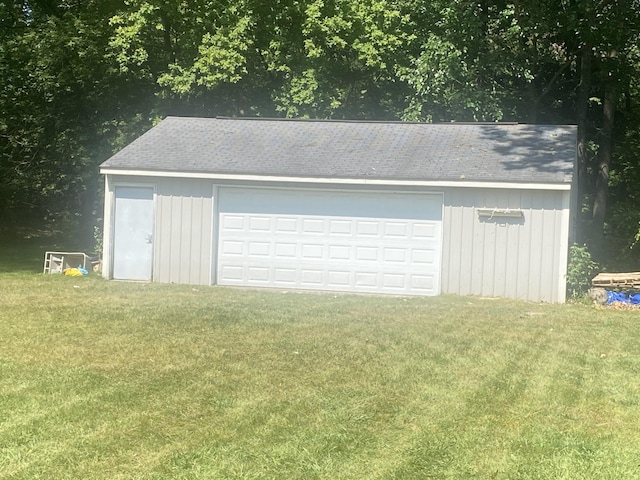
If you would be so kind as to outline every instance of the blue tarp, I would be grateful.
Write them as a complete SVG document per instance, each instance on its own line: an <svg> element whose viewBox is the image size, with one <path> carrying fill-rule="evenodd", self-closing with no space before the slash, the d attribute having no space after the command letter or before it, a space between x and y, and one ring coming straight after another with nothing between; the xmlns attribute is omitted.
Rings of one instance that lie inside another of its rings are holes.
<svg viewBox="0 0 640 480"><path fill-rule="evenodd" d="M613 303L621 303L633 305L640 305L640 294L638 293L632 294L634 293L628 294L624 292L607 291L607 300L606 305L609 305Z"/></svg>

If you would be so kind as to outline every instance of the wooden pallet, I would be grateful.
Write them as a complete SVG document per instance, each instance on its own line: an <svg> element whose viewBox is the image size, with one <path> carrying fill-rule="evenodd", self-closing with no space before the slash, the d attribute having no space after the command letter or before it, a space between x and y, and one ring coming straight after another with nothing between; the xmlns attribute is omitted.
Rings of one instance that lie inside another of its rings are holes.
<svg viewBox="0 0 640 480"><path fill-rule="evenodd" d="M592 286L600 288L611 288L634 289L640 289L640 272L630 272L628 273L601 273L592 279Z"/></svg>

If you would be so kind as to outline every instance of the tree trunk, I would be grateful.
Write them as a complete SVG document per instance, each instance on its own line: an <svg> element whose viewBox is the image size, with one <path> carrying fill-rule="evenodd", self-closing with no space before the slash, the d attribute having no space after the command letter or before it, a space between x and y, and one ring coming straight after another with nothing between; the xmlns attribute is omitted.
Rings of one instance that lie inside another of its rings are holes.
<svg viewBox="0 0 640 480"><path fill-rule="evenodd" d="M615 76L610 75L607 80L605 86L605 93L603 103L603 121L602 125L600 146L598 152L598 170L596 180L596 189L593 212L593 231L598 234L602 233L605 220L608 192L609 173L611 164L613 145L613 129L615 108L617 96Z"/></svg>
<svg viewBox="0 0 640 480"><path fill-rule="evenodd" d="M588 174L587 141L587 117L589 102L589 98L591 79L591 66L592 54L591 45L583 45L580 60L580 79L576 110L577 122L577 158L578 166L577 171L578 195L586 193Z"/></svg>

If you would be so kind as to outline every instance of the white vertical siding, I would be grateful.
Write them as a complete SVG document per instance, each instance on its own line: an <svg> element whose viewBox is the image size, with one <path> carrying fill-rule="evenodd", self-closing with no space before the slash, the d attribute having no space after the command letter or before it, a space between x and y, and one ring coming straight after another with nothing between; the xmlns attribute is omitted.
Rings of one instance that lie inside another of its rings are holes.
<svg viewBox="0 0 640 480"><path fill-rule="evenodd" d="M209 285L211 273L213 203L211 182L204 180L182 179L163 179L158 182L157 197L156 234L154 242L154 280L163 283L199 284Z"/></svg>
<svg viewBox="0 0 640 480"><path fill-rule="evenodd" d="M562 302L566 301L567 281L567 274L569 258L569 246L573 240L573 236L575 225L575 219L576 219L574 198L575 192L566 192L563 196L563 205L562 216L560 220L560 240L558 266L558 275L559 279L558 290L558 302Z"/></svg>
<svg viewBox="0 0 640 480"><path fill-rule="evenodd" d="M569 225L569 191L478 189L447 189L445 196L443 225L444 233L442 281L442 293L517 298L535 301L564 302L564 297ZM522 209L524 218L479 218L477 208L499 208Z"/></svg>

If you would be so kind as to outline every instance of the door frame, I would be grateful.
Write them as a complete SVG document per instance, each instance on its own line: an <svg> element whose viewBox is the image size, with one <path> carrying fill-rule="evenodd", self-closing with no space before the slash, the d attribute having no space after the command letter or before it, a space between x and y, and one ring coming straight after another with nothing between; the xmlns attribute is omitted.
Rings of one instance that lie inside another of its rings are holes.
<svg viewBox="0 0 640 480"><path fill-rule="evenodd" d="M115 236L115 211L116 187L147 188L152 190L152 220L153 224L152 229L153 234L151 281L154 281L155 270L154 266L155 262L155 242L157 238L157 224L156 220L157 208L157 184L149 182L139 181L114 180L110 175L105 175L105 194L104 217L103 221L104 229L103 233L102 276L107 279L113 280L113 269Z"/></svg>

